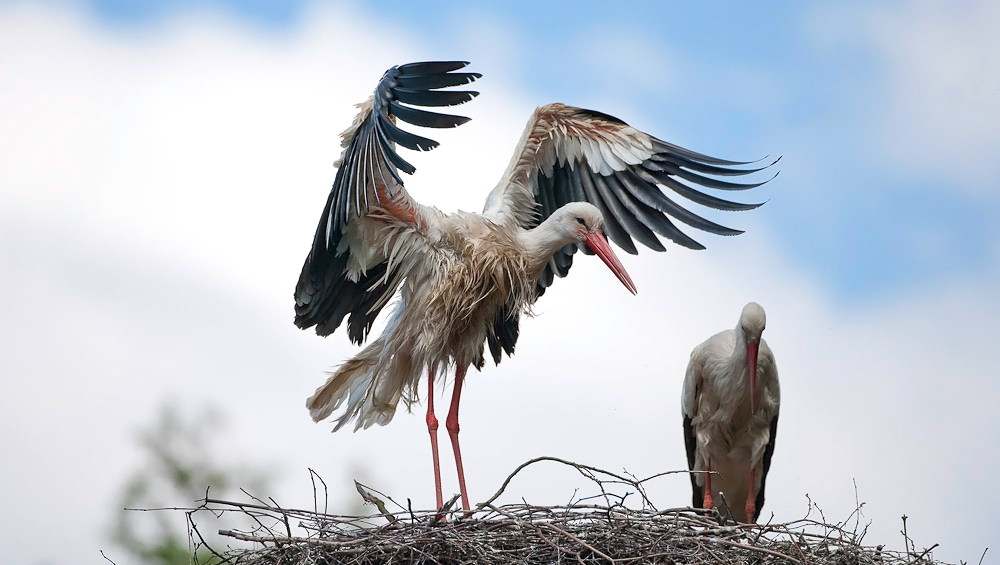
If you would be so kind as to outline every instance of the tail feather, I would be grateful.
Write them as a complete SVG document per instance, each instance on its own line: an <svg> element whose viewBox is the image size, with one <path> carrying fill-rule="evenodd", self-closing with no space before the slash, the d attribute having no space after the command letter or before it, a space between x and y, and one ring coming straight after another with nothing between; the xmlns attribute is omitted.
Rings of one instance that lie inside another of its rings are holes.
<svg viewBox="0 0 1000 565"><path fill-rule="evenodd" d="M345 411L337 420L335 431L360 414L363 408L375 375L375 369L385 341L381 337L368 345L357 355L339 367L324 384L317 388L313 395L305 403L312 419L316 422L326 419L346 401L348 406Z"/></svg>
<svg viewBox="0 0 1000 565"><path fill-rule="evenodd" d="M400 400L404 398L408 406L416 400L415 386L421 375L421 368L410 355L385 355L385 337L380 337L338 368L329 378L305 403L311 417L316 423L329 417L346 403L344 410L336 419L333 431L337 431L351 421L355 421L355 431L368 428L376 424L384 426L392 420Z"/></svg>

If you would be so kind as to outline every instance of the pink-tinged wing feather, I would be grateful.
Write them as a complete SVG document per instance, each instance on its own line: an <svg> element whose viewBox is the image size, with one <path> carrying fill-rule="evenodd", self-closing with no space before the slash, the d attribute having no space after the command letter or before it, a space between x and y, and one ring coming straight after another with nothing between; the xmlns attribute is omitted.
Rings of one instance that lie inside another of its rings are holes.
<svg viewBox="0 0 1000 565"><path fill-rule="evenodd" d="M397 127L397 120L424 127L445 128L464 124L469 118L421 110L413 106L448 106L467 102L479 93L472 91L443 91L438 89L470 83L480 74L452 72L467 66L467 62L425 62L396 66L385 72L371 99L359 105L360 111L353 123L342 135L344 151L335 165L338 170L295 290L295 324L304 329L315 326L318 334L329 335L348 317L348 336L359 345L365 340L373 322L401 281L391 250L401 248L399 240L390 241L398 231L418 232L430 211L413 200L405 190L399 170L411 175L416 169L396 152L396 145L422 151L434 149L438 143Z"/></svg>
<svg viewBox="0 0 1000 565"><path fill-rule="evenodd" d="M680 230L672 220L677 220L699 230L719 235L735 235L743 232L710 221L692 212L665 194L664 188L697 204L724 211L749 210L762 205L738 203L701 192L704 187L728 191L752 189L766 182L738 183L722 180L717 177L747 175L768 168L777 161L761 167L746 167L751 163L724 160L697 153L655 138L610 115L559 104L551 104L537 109L531 117L505 174L488 198L484 213L502 222L511 222L527 229L534 227L562 206L572 201L586 201L598 207L604 216L605 230L610 240L629 253L636 254L633 237L656 252L665 250L657 234L687 248L702 249L702 245ZM554 276L566 276L577 246L569 246L553 256L538 284L539 295L552 283Z"/></svg>

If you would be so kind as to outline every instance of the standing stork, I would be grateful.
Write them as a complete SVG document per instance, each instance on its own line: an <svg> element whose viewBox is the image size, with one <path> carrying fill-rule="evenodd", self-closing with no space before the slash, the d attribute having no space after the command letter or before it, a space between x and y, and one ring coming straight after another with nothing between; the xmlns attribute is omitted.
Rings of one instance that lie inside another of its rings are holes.
<svg viewBox="0 0 1000 565"><path fill-rule="evenodd" d="M717 506L734 520L743 523L756 522L764 503L765 483L774 449L780 399L779 381L773 354L762 336L766 322L765 311L758 303L750 302L743 309L737 327L714 335L693 349L687 369L682 392L683 429L689 470L701 472L690 474L694 507L710 509ZM725 504L720 505L714 498L720 491L724 496Z"/></svg>
<svg viewBox="0 0 1000 565"><path fill-rule="evenodd" d="M382 334L340 366L306 402L313 420L321 421L343 406L333 430L355 421L355 430L389 423L401 399L408 409L419 400L418 384L424 371L428 375L426 420L431 442L437 506L443 505L437 444L438 421L433 408L435 377L455 365L454 387L446 424L455 456L463 508L469 508L458 438L459 397L468 366L483 367L485 343L498 364L503 353L512 354L519 332L519 318L554 280L567 274L576 250L597 254L631 293L636 288L601 232L628 252L637 253L631 237L660 252L665 249L654 233L696 250L703 247L674 226L668 216L707 232L724 235L742 233L705 220L677 204L657 186L664 186L696 203L722 210L749 210L760 204L741 204L704 194L691 185L737 191L761 185L726 182L715 176L749 174L765 168L746 168L747 163L715 159L656 139L607 114L556 104L539 107L532 115L506 172L488 197L483 214L445 213L415 201L404 188L399 171L412 174L416 169L396 152L396 144L414 150L432 150L438 143L397 127L398 120L425 127L457 127L469 118L416 109L462 104L479 93L439 89L470 83L482 75L457 71L467 62L421 62L389 68L342 138L343 151L333 185L295 290L295 325L326 337L346 320L349 339L360 345L366 341L374 319L398 291L400 296Z"/></svg>

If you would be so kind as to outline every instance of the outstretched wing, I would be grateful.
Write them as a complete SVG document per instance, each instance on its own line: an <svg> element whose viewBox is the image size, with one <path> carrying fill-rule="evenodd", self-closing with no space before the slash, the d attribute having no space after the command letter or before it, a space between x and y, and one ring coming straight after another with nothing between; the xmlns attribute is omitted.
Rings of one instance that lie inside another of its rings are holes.
<svg viewBox="0 0 1000 565"><path fill-rule="evenodd" d="M702 206L727 211L751 210L761 205L734 202L702 192L706 188L728 191L751 189L768 181L738 184L717 177L749 175L772 166L776 161L762 167L747 167L751 162L730 161L707 156L655 138L610 115L556 103L538 108L531 116L510 164L500 182L489 196L484 213L502 222L514 222L526 229L535 227L563 205L575 201L586 201L598 207L604 215L606 236L628 253L637 254L633 238L657 252L666 250L658 235L690 249L704 249L702 245L677 227L675 221L712 234L735 235L743 232L707 220L671 198L664 189ZM537 282L536 294L540 296L553 281L568 274L577 245L572 244L554 254ZM496 327L489 343L495 353L501 348L509 352L513 350L513 341L503 336L516 336L516 319L499 322L512 327Z"/></svg>
<svg viewBox="0 0 1000 565"><path fill-rule="evenodd" d="M371 98L362 104L352 126L342 134L344 151L336 164L338 170L295 290L295 324L303 329L315 326L317 334L326 336L336 330L348 314L348 335L358 345L364 341L376 317L398 287L400 280L385 253L385 231L365 223L391 222L396 225L418 224L424 209L405 192L399 170L411 175L416 169L396 152L396 145L419 151L433 150L439 143L398 128L397 119L418 126L437 128L458 127L469 118L421 110L414 106L435 107L458 105L471 100L479 92L438 90L473 82L481 74L453 72L466 66L468 62L419 62L393 67L384 74Z"/></svg>
<svg viewBox="0 0 1000 565"><path fill-rule="evenodd" d="M762 205L733 202L702 192L702 187L727 191L751 189L765 183L733 183L716 177L748 175L770 167L745 168L750 162L728 161L697 153L650 136L607 114L558 104L551 104L537 109L531 117L512 161L502 180L490 195L484 213L531 229L562 206L572 201L586 201L598 207L604 215L607 236L629 254L638 253L632 238L657 251L665 250L657 234L690 249L704 249L702 245L679 229L674 220L706 232L721 235L735 235L743 232L710 221L689 210L668 196L661 187L700 205L727 211L750 210ZM538 284L540 293L552 283L554 275L565 276L572 265L573 245L554 256Z"/></svg>

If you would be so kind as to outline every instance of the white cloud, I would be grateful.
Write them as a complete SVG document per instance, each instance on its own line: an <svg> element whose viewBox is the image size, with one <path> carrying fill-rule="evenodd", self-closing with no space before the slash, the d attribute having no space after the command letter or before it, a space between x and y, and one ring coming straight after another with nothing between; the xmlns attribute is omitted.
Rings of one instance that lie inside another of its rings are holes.
<svg viewBox="0 0 1000 565"><path fill-rule="evenodd" d="M944 176L962 178L976 194L994 197L998 196L995 156L1000 153L1000 62L996 55L1000 50L1000 38L996 33L1000 20L1000 7L995 2L978 1L944 5L930 2L899 6L892 10L876 10L871 22L872 41L885 58L890 98L886 107L884 149L905 164L918 167L938 168Z"/></svg>
<svg viewBox="0 0 1000 565"><path fill-rule="evenodd" d="M16 88L0 90L0 131L0 153L10 160L0 171L0 337L3 341L0 449L11 464L0 489L7 511L3 527L17 543L2 547L4 561L104 562L97 553L112 494L135 460L131 433L168 397L219 404L232 415L235 447L277 463L288 479L274 497L289 505L307 506L312 493L305 467L317 469L331 485L338 509L353 501L346 480L362 468L370 485L426 508L433 499L423 414L399 414L390 426L353 434L310 423L302 403L328 369L354 352L341 333L323 341L291 326L291 291L331 180L338 135L386 66L423 57L426 47L408 44L401 30L372 37L362 14L318 13L292 38L264 38L209 17L179 20L144 37L120 36L94 27L76 14L9 6L0 12L0 48L19 55L0 59L0 76L17 76ZM584 256L538 305L539 317L525 321L517 356L469 378L461 412L470 494L480 501L491 494L514 465L544 453L640 475L684 467L677 400L687 355L695 343L734 324L744 302L758 299L769 311L768 339L777 353L785 402L766 509L782 520L801 516L806 491L838 518L851 511L855 477L878 543L897 544L898 514L908 513L919 542L944 544L939 554L971 559L986 542L989 509L998 505L996 493L976 491L978 505L966 503L968 469L996 469L999 423L990 411L1000 394L991 378L999 313L992 296L998 273L981 282L957 281L871 309L845 309L830 302L815 283L778 255L766 229L756 227L737 239L707 239L710 250L624 257L641 294L631 297L598 261ZM445 209L477 210L503 168L533 105L503 80L493 80L480 98L461 110L475 119L456 131L434 132L442 148L413 158L420 171L408 185L420 199ZM573 495L565 473L541 466L516 484L510 500L561 502ZM675 476L657 481L651 492L666 506L688 502L687 478ZM86 519L51 541L52 511ZM446 447L443 465L446 492L456 487ZM489 58L473 66L489 76Z"/></svg>
<svg viewBox="0 0 1000 565"><path fill-rule="evenodd" d="M868 57L858 62L860 68L873 63L870 85L856 92L858 100L875 114L870 117L878 127L875 156L894 169L910 169L914 178L930 172L933 179L949 179L948 188L961 187L970 195L995 199L998 194L995 157L1000 151L1000 80L1000 39L995 32L1000 24L1000 6L987 0L944 3L926 1L877 5L860 3L834 10L828 7L815 10L810 32L836 46L844 57ZM837 86L857 89L857 84Z"/></svg>

